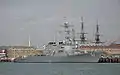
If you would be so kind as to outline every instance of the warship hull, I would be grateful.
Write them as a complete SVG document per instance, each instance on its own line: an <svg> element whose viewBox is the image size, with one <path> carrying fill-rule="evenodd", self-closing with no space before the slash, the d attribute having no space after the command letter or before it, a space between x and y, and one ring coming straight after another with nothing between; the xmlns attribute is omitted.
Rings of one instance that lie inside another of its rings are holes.
<svg viewBox="0 0 120 75"><path fill-rule="evenodd" d="M82 55L68 56L30 56L24 59L20 59L15 61L15 62L22 63L97 63L99 59L99 56L93 56L89 54L84 54Z"/></svg>

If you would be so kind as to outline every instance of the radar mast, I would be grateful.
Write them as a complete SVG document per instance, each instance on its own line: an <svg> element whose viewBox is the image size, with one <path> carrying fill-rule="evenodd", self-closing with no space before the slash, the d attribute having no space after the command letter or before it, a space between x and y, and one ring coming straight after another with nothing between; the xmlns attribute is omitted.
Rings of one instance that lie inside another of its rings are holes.
<svg viewBox="0 0 120 75"><path fill-rule="evenodd" d="M70 45L72 44L71 36L70 32L71 33L70 27L73 27L73 25L70 25L69 22L65 21L63 25L61 26L64 27L65 31L65 44ZM66 20L66 17L64 17L64 20Z"/></svg>

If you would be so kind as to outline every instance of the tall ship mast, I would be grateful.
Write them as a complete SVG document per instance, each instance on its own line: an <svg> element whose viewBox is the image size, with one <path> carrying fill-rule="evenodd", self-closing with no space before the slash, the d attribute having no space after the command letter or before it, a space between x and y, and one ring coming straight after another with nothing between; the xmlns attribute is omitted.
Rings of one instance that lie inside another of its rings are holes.
<svg viewBox="0 0 120 75"><path fill-rule="evenodd" d="M81 28L79 29L81 29L80 33L78 33L80 37L79 36L80 40L76 40L77 43L78 41L79 45L82 45L87 43L86 35L84 34L88 34L84 31L84 26L83 17L81 17Z"/></svg>
<svg viewBox="0 0 120 75"><path fill-rule="evenodd" d="M80 38L81 42L79 43L84 44L85 44L86 40L85 34L88 34L84 32L84 26L83 17L81 17L81 22L82 20L81 25L81 29Z"/></svg>
<svg viewBox="0 0 120 75"><path fill-rule="evenodd" d="M97 20L96 30L95 39L95 44L99 44L104 42L101 42L100 38L99 29L99 25Z"/></svg>

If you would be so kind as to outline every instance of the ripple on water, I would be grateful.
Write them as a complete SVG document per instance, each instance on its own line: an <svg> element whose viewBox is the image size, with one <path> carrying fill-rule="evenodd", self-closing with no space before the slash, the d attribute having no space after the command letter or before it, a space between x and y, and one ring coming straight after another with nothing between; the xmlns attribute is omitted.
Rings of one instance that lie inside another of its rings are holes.
<svg viewBox="0 0 120 75"><path fill-rule="evenodd" d="M83 63L79 64L75 64L74 62L74 64L70 63L69 65L69 63L63 64L64 63L60 64L61 63L55 64L38 64L40 63L36 64L32 63L26 64L18 63L20 64L9 64L5 63L7 64L1 64L0 71L0 75L120 75L120 64L94 64L90 63L84 64L85 63L81 64Z"/></svg>

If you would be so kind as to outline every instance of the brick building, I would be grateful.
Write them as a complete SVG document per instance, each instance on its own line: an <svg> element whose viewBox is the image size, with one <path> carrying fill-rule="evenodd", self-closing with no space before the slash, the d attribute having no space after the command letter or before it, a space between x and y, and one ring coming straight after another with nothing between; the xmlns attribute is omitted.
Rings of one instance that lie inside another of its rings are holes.
<svg viewBox="0 0 120 75"><path fill-rule="evenodd" d="M23 57L32 56L37 55L41 55L42 54L42 50L34 48L35 47L29 46L31 47L27 46L10 46L7 50L6 54L8 54L6 56L10 58Z"/></svg>

